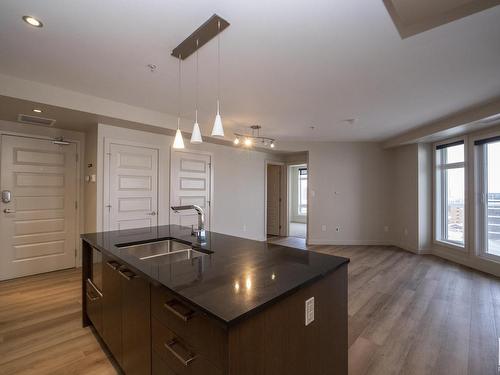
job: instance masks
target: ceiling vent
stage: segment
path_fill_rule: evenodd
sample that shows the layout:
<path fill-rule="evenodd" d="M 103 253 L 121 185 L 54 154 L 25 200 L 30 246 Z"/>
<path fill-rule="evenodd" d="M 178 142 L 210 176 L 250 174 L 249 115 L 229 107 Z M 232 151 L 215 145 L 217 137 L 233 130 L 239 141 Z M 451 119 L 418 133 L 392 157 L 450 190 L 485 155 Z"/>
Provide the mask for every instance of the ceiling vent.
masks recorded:
<path fill-rule="evenodd" d="M 56 121 L 55 119 L 52 119 L 40 117 L 29 115 L 19 114 L 17 120 L 18 122 L 23 123 L 35 125 L 50 126 L 54 125 Z"/>

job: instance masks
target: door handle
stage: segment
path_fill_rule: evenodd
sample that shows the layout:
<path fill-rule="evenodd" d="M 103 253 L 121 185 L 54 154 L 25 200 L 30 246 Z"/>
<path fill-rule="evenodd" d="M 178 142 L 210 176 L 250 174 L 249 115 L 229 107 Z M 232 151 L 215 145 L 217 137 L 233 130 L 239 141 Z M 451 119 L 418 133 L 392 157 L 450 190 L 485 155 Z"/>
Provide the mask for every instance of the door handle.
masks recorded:
<path fill-rule="evenodd" d="M 156 212 L 154 211 L 150 212 L 152 213 L 148 213 L 148 215 L 155 216 L 156 214 Z"/>
<path fill-rule="evenodd" d="M 15 213 L 15 210 L 6 208 L 6 209 L 3 210 L 4 213 L 9 214 Z"/>

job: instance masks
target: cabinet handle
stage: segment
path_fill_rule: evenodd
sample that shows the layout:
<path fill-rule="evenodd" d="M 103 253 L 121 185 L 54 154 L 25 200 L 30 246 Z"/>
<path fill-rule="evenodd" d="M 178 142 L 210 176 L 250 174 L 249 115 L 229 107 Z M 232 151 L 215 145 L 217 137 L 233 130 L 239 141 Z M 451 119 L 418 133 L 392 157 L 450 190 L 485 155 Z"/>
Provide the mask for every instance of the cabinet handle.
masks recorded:
<path fill-rule="evenodd" d="M 111 269 L 115 270 L 118 270 L 120 268 L 120 264 L 118 262 L 114 261 L 109 261 L 105 263 L 107 264 L 107 267 L 108 265 Z"/>
<path fill-rule="evenodd" d="M 87 298 L 92 302 L 93 302 L 99 299 L 99 297 L 97 296 L 92 296 L 87 290 L 86 294 Z"/>
<path fill-rule="evenodd" d="M 180 346 L 181 346 L 178 340 L 174 338 L 167 343 L 164 344 L 165 348 L 175 357 L 186 367 L 190 365 L 190 363 L 196 359 L 196 355 L 194 353 L 190 353 L 190 357 L 186 359 L 181 355 L 175 351 L 174 347 L 176 344 Z"/>
<path fill-rule="evenodd" d="M 120 269 L 122 270 L 118 270 L 119 274 L 127 280 L 129 281 L 136 277 L 136 275 L 131 271 L 127 269 Z"/>
<path fill-rule="evenodd" d="M 164 308 L 166 309 L 185 322 L 186 322 L 191 319 L 194 313 L 193 311 L 189 311 L 188 313 L 184 314 L 175 309 L 175 305 L 180 305 L 180 303 L 179 302 L 175 300 L 171 300 L 171 301 L 164 303 Z"/>
<path fill-rule="evenodd" d="M 87 285 L 89 285 L 98 295 L 98 297 L 95 297 L 96 299 L 100 297 L 101 299 L 103 296 L 103 294 L 101 292 L 93 282 L 91 279 L 87 279 Z M 88 291 L 87 292 L 88 294 Z"/>

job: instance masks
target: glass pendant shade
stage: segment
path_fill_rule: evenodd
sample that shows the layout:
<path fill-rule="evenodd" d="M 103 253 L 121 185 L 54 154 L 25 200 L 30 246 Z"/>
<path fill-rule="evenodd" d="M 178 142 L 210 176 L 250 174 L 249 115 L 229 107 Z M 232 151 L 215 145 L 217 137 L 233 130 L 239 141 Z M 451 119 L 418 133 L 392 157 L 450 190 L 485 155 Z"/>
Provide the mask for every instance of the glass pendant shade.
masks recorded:
<path fill-rule="evenodd" d="M 185 148 L 184 143 L 180 129 L 178 128 L 174 139 L 173 148 L 176 149 L 183 149 Z"/>
<path fill-rule="evenodd" d="M 199 144 L 203 142 L 200 129 L 198 122 L 195 122 L 193 126 L 193 129 L 190 142 L 193 144 Z"/>
<path fill-rule="evenodd" d="M 219 111 L 219 101 L 217 104 L 217 112 L 214 123 L 213 128 L 211 134 L 211 136 L 220 137 L 224 137 L 224 131 L 221 117 Z"/>

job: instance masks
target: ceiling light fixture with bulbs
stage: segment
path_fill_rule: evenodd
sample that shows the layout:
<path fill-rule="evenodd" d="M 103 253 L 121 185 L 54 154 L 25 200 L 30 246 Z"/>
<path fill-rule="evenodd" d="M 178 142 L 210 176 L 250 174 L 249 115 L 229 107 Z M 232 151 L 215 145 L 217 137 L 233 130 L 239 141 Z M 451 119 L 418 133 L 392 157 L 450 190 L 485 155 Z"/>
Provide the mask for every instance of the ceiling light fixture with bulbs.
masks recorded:
<path fill-rule="evenodd" d="M 216 36 L 218 37 L 217 42 L 217 57 L 218 61 L 217 72 L 217 111 L 212 131 L 210 136 L 217 137 L 224 137 L 224 131 L 220 114 L 220 33 L 229 26 L 228 22 L 215 14 L 202 25 L 172 51 L 171 55 L 179 59 L 179 105 L 178 124 L 175 138 L 173 148 L 184 148 L 184 143 L 182 138 L 182 134 L 180 130 L 180 115 L 181 109 L 180 88 L 180 62 L 196 52 L 195 72 L 196 76 L 195 119 L 191 138 L 190 142 L 194 144 L 198 144 L 203 142 L 200 127 L 198 123 L 198 99 L 199 87 L 198 50 L 209 41 Z"/>
<path fill-rule="evenodd" d="M 41 28 L 43 27 L 43 23 L 39 20 L 34 17 L 25 15 L 27 16 L 25 16 L 22 17 L 23 21 L 30 25 L 31 26 L 39 28 Z"/>
<path fill-rule="evenodd" d="M 272 138 L 259 135 L 262 128 L 259 124 L 250 126 L 251 134 L 234 133 L 235 137 L 234 142 L 233 140 L 234 145 L 240 145 L 241 143 L 246 147 L 258 146 L 260 145 L 266 147 L 275 148 L 276 140 Z"/>

